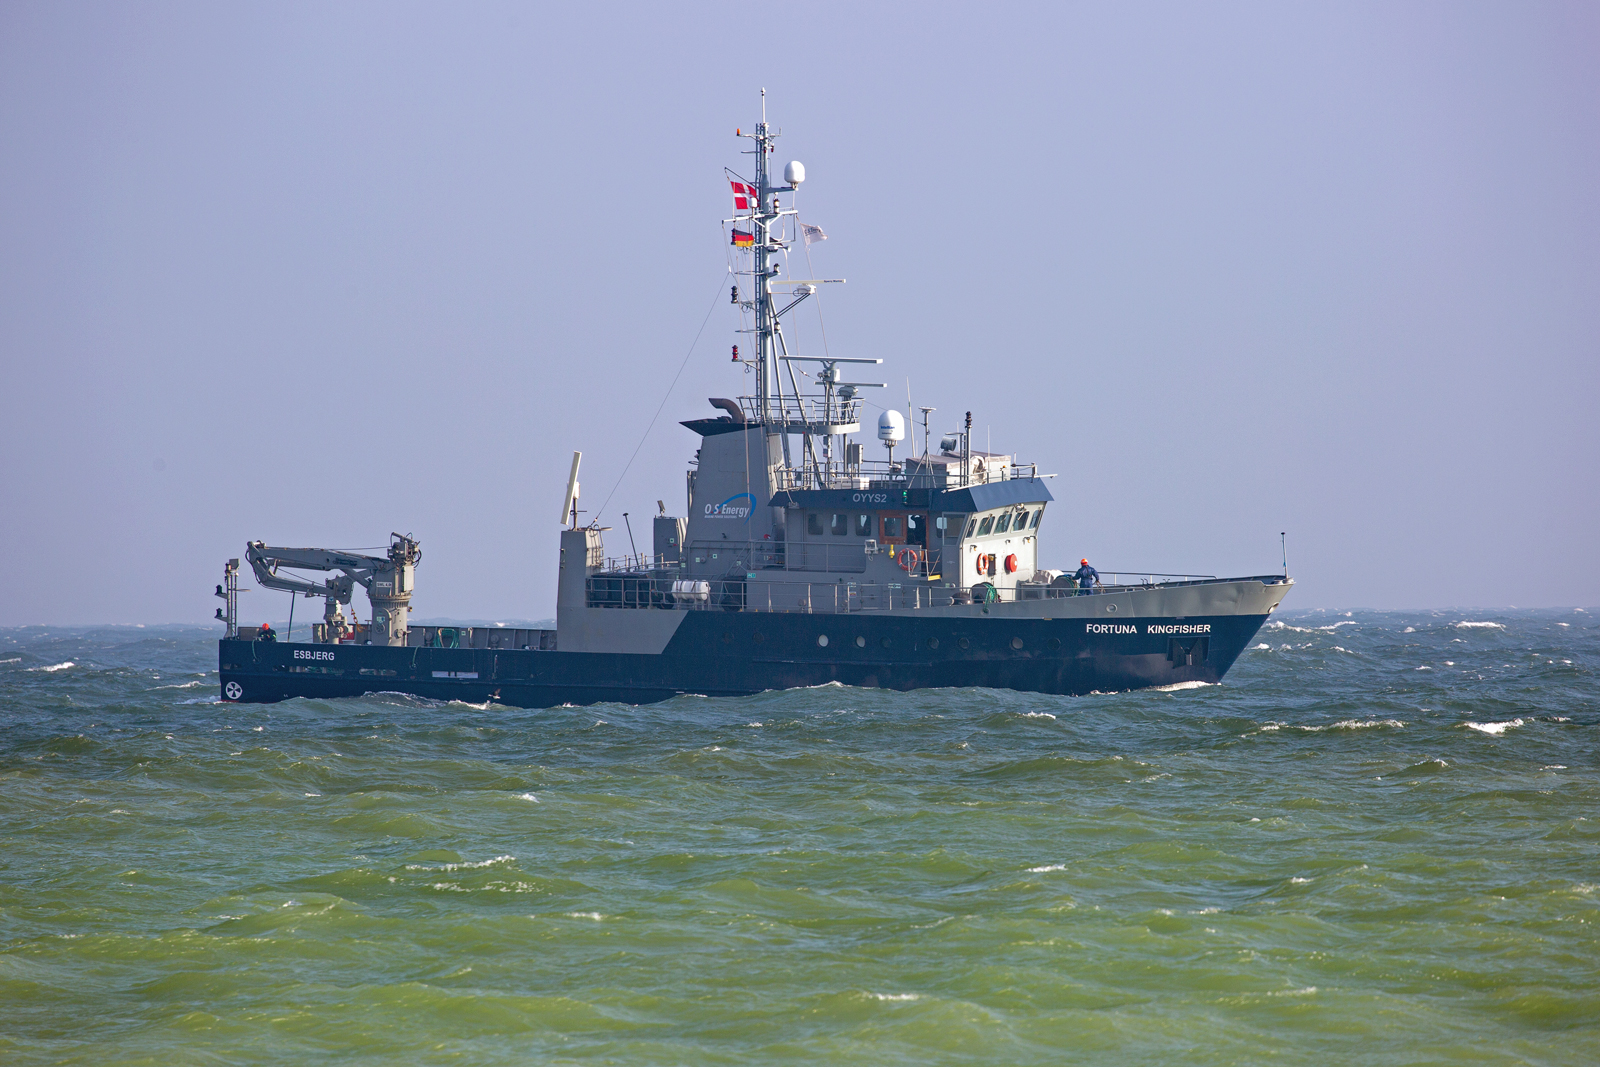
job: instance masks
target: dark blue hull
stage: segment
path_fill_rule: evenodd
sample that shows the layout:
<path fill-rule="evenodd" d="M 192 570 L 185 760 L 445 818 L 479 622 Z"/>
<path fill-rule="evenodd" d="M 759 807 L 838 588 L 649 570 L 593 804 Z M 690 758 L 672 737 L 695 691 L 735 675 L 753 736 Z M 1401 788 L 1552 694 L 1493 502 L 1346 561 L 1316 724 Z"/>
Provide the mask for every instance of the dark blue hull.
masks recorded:
<path fill-rule="evenodd" d="M 348 697 L 376 691 L 402 692 L 432 699 L 537 707 L 605 702 L 652 703 L 688 693 L 727 697 L 829 683 L 899 690 L 944 687 L 987 687 L 1070 696 L 1221 679 L 1268 616 L 1236 615 L 1174 619 L 1134 619 L 1116 626 L 1080 619 L 1018 619 L 758 613 L 691 612 L 662 653 L 654 655 L 477 648 L 470 649 L 302 644 L 223 640 L 218 651 L 225 700 L 271 702 L 294 697 Z"/>

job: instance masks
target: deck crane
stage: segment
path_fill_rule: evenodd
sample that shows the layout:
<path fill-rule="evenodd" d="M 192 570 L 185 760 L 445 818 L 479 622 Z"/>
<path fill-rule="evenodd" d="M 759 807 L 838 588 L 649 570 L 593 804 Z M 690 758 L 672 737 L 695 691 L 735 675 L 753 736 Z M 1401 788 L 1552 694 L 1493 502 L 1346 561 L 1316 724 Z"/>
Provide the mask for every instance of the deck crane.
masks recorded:
<path fill-rule="evenodd" d="M 386 558 L 327 549 L 270 547 L 259 541 L 247 543 L 247 558 L 261 587 L 326 598 L 324 615 L 328 641 L 338 641 L 355 631 L 341 612 L 341 605 L 350 604 L 356 582 L 367 590 L 372 612 L 369 642 L 376 645 L 401 646 L 406 643 L 409 603 L 414 587 L 414 569 L 421 559 L 420 543 L 411 536 L 393 533 Z M 343 573 L 319 582 L 296 576 L 279 576 L 279 567 L 295 570 L 338 571 Z"/>

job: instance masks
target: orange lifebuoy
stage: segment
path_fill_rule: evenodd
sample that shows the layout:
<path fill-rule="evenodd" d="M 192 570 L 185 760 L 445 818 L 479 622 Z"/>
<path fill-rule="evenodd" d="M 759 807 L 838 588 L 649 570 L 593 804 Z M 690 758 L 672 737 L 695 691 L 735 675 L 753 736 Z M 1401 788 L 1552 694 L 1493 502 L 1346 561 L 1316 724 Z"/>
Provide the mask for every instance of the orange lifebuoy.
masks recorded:
<path fill-rule="evenodd" d="M 902 550 L 897 557 L 897 562 L 902 569 L 908 571 L 912 570 L 920 561 L 920 554 L 914 549 L 909 547 Z"/>
<path fill-rule="evenodd" d="M 1013 573 L 1017 571 L 1019 565 L 1017 555 L 1011 554 L 1005 558 L 1004 565 L 1006 573 Z"/>

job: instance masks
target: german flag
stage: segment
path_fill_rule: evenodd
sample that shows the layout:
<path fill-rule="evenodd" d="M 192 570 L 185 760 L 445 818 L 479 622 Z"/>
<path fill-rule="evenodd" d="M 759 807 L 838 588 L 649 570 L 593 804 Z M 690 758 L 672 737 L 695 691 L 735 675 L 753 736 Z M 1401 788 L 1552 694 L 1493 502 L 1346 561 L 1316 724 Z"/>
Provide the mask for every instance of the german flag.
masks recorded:
<path fill-rule="evenodd" d="M 732 230 L 732 238 L 731 242 L 733 246 L 743 248 L 752 247 L 754 242 L 753 237 L 753 233 L 749 231 L 743 231 L 736 228 Z"/>

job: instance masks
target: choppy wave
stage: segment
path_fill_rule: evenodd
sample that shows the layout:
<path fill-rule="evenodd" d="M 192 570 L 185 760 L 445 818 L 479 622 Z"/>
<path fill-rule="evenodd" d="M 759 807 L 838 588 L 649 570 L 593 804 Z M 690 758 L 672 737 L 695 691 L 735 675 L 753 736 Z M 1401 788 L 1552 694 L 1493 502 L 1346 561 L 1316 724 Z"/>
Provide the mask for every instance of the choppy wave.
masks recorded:
<path fill-rule="evenodd" d="M 42 672 L 51 673 L 60 671 L 75 667 L 77 665 L 72 661 L 66 661 L 52 665 L 27 668 L 26 670 L 32 672 Z"/>
<path fill-rule="evenodd" d="M 300 1062 L 336 1049 L 352 1062 L 733 1062 L 1040 1062 L 1064 1057 L 1217 1062 L 1388 1060 L 1493 1059 L 1593 1060 L 1594 985 L 1575 961 L 1597 957 L 1600 853 L 1600 626 L 1589 613 L 1426 613 L 1281 613 L 1220 685 L 1188 697 L 1140 690 L 1079 699 L 959 687 L 904 693 L 843 686 L 661 703 L 529 710 L 380 695 L 259 705 L 217 704 L 213 633 L 175 630 L 0 631 L 0 653 L 19 662 L 0 676 L 0 765 L 7 844 L 0 901 L 12 901 L 0 934 L 10 1060 L 187 1063 L 232 1046 L 270 1062 Z M 1517 952 L 1485 952 L 1486 929 Z"/>

